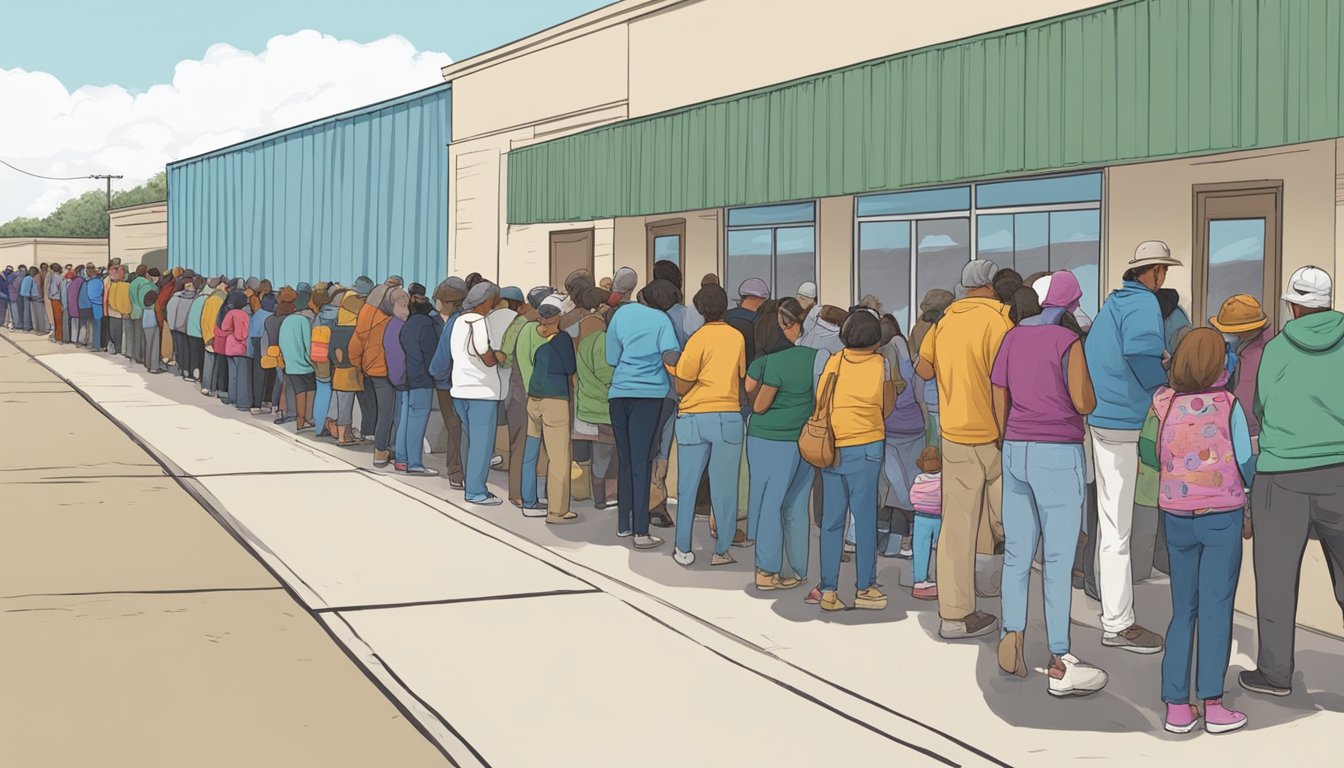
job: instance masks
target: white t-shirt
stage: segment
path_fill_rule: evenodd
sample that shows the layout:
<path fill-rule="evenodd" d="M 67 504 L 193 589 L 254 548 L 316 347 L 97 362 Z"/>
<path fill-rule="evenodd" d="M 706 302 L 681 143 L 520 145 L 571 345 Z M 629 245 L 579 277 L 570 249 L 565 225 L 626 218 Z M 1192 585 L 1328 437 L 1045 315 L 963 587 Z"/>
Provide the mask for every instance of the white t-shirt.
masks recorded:
<path fill-rule="evenodd" d="M 498 346 L 491 343 L 488 318 L 475 313 L 463 313 L 454 324 L 450 341 L 453 361 L 451 394 L 453 398 L 503 401 L 506 392 L 498 366 L 487 366 L 480 358 L 485 352 Z"/>

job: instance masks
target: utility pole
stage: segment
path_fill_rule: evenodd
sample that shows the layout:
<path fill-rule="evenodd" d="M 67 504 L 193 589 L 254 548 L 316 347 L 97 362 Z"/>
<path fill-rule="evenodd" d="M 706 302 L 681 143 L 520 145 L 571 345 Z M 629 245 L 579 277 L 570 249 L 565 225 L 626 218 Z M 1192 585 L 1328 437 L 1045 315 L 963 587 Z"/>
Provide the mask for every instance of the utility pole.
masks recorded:
<path fill-rule="evenodd" d="M 107 199 L 106 208 L 106 213 L 108 216 L 108 229 L 107 233 L 108 245 L 107 243 L 108 255 L 107 261 L 109 268 L 111 263 L 110 216 L 112 197 L 112 179 L 122 179 L 123 175 L 90 175 L 89 178 L 97 180 L 100 179 L 106 180 L 106 195 Z"/>

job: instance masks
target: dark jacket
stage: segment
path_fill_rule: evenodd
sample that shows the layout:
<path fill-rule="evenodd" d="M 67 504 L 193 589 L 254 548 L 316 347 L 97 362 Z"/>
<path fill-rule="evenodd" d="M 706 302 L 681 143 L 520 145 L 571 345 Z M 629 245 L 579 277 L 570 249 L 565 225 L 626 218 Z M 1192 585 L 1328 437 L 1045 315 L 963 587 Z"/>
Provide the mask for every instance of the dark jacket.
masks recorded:
<path fill-rule="evenodd" d="M 406 389 L 423 389 L 435 387 L 435 382 L 430 373 L 430 366 L 439 343 L 439 335 L 434 321 L 429 314 L 411 314 L 400 331 L 400 343 L 405 357 Z"/>

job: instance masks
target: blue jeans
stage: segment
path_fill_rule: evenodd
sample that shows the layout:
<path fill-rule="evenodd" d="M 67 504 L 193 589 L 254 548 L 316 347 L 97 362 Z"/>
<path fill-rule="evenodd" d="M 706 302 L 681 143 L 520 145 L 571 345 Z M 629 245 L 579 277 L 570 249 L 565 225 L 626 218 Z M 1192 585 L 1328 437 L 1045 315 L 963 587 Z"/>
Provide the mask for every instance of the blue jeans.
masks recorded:
<path fill-rule="evenodd" d="M 225 358 L 229 367 L 230 396 L 229 400 L 237 410 L 250 410 L 250 373 L 251 361 L 248 357 L 237 356 Z"/>
<path fill-rule="evenodd" d="M 805 579 L 807 574 L 809 542 L 809 519 L 808 510 L 814 475 L 813 467 L 802 460 L 796 441 L 780 441 L 748 436 L 746 449 L 750 471 L 749 507 L 751 518 L 756 521 L 755 538 L 755 566 L 762 572 Z"/>
<path fill-rule="evenodd" d="M 941 528 L 941 517 L 916 513 L 914 519 L 912 537 L 912 558 L 913 580 L 916 584 L 929 581 L 928 574 L 933 545 L 937 541 Z"/>
<path fill-rule="evenodd" d="M 679 414 L 675 425 L 679 459 L 678 480 L 678 502 L 676 520 L 676 548 L 683 552 L 691 552 L 695 503 L 700 480 L 708 467 L 711 502 L 717 529 L 716 554 L 725 555 L 731 547 L 737 528 L 737 502 L 738 480 L 745 429 L 739 411 L 718 413 Z"/>
<path fill-rule="evenodd" d="M 1002 449 L 1003 493 L 1002 511 L 1005 540 L 1002 585 L 1003 630 L 1022 632 L 1026 628 L 1031 567 L 1039 543 L 1043 544 L 1043 586 L 1048 647 L 1052 654 L 1065 655 L 1070 649 L 1071 574 L 1081 527 L 1084 503 L 1085 465 L 1083 445 L 1077 444 L 1006 441 Z"/>
<path fill-rule="evenodd" d="M 521 479 L 521 499 L 525 507 L 538 505 L 538 485 L 537 468 L 542 441 L 541 438 L 527 436 L 525 442 Z"/>
<path fill-rule="evenodd" d="M 820 538 L 821 552 L 821 568 L 820 591 L 837 591 L 847 515 L 853 513 L 856 544 L 856 587 L 860 592 L 873 586 L 876 580 L 877 506 L 878 485 L 882 468 L 884 445 L 883 440 L 865 444 L 838 448 L 836 466 L 822 470 L 823 494 L 823 509 Z"/>
<path fill-rule="evenodd" d="M 454 398 L 453 403 L 462 424 L 462 454 L 464 459 L 465 500 L 473 502 L 484 500 L 490 496 L 486 484 L 494 447 L 499 401 Z"/>
<path fill-rule="evenodd" d="M 313 404 L 313 420 L 316 425 L 316 436 L 326 435 L 326 421 L 330 408 L 332 393 L 331 380 L 325 381 L 317 380 Z M 402 454 L 398 451 L 397 455 L 399 461 Z"/>
<path fill-rule="evenodd" d="M 657 447 L 658 423 L 666 398 L 610 398 L 609 412 L 618 455 L 618 509 L 617 522 L 619 534 L 648 535 L 650 516 L 649 505 L 653 463 Z"/>
<path fill-rule="evenodd" d="M 1197 622 L 1198 626 L 1198 661 L 1195 674 L 1197 695 L 1202 701 L 1222 697 L 1230 656 L 1234 603 L 1242 556 L 1242 509 L 1190 517 L 1162 513 L 1169 557 L 1172 612 L 1162 664 L 1162 700 L 1168 703 L 1185 703 L 1189 701 L 1190 673 Z"/>
<path fill-rule="evenodd" d="M 420 388 L 398 393 L 400 414 L 397 432 L 395 453 L 398 463 L 404 463 L 408 469 L 423 469 L 423 444 L 435 391 L 431 388 Z M 319 393 L 323 385 L 319 383 Z"/>

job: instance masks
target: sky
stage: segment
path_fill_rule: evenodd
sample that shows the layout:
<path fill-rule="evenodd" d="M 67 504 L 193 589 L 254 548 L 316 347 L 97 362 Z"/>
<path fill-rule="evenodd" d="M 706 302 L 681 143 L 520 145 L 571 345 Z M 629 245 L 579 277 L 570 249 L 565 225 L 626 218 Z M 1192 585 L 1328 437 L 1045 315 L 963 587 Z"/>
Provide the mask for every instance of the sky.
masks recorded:
<path fill-rule="evenodd" d="M 67 0 L 60 2 L 6 3 L 0 28 L 0 103 L 5 105 L 6 120 L 0 120 L 0 159 L 32 172 L 55 177 L 117 172 L 126 176 L 116 187 L 130 188 L 163 168 L 164 163 L 440 83 L 440 68 L 608 4 L 609 0 L 236 0 L 224 4 L 159 0 L 120 0 L 116 3 Z M 69 197 L 99 186 L 89 181 L 49 182 L 26 177 L 0 166 L 0 223 L 18 216 L 44 216 Z"/>

